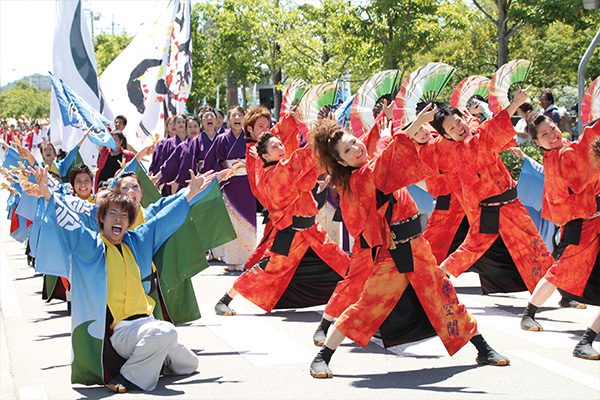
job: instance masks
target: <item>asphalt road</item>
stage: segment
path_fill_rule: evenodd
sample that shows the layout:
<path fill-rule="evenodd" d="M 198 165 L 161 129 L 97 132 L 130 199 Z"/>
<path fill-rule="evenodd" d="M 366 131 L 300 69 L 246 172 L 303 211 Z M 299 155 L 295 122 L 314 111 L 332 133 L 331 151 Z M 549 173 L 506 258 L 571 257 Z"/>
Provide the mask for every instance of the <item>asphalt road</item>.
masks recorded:
<path fill-rule="evenodd" d="M 333 379 L 317 380 L 309 376 L 308 365 L 318 350 L 312 343 L 312 336 L 324 307 L 265 313 L 239 296 L 231 304 L 239 314 L 233 317 L 214 316 L 213 305 L 231 285 L 238 274 L 224 272 L 224 264 L 215 263 L 193 279 L 203 318 L 179 328 L 180 340 L 196 352 L 200 361 L 198 372 L 190 376 L 161 378 L 156 390 L 150 393 L 138 392 L 117 395 L 100 386 L 88 387 L 70 384 L 70 319 L 66 314 L 66 303 L 54 300 L 48 304 L 41 300 L 42 277 L 26 264 L 24 245 L 15 241 L 8 235 L 9 221 L 3 217 L 0 221 L 0 304 L 1 308 L 0 361 L 0 398 L 5 399 L 100 399 L 109 396 L 138 399 L 171 396 L 186 399 L 432 399 L 600 399 L 600 362 L 575 359 L 570 352 L 596 312 L 596 306 L 581 310 L 561 309 L 557 307 L 559 297 L 555 294 L 539 312 L 539 321 L 546 327 L 544 332 L 524 332 L 519 327 L 519 314 L 527 303 L 528 293 L 481 296 L 477 275 L 467 273 L 454 281 L 461 299 L 478 320 L 480 330 L 496 350 L 512 358 L 509 367 L 478 366 L 475 362 L 476 350 L 469 344 L 452 357 L 448 356 L 439 340 L 435 338 L 386 350 L 375 339 L 364 349 L 350 341 L 345 341 L 333 356 L 331 367 L 335 375 Z M 5 209 L 6 192 L 2 191 L 0 206 Z"/>

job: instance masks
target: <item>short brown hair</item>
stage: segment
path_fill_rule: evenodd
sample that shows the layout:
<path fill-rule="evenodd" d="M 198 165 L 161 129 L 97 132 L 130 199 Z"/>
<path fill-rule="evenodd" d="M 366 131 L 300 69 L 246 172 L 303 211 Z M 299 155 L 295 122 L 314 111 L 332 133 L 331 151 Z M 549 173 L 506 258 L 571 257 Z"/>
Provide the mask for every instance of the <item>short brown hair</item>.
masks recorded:
<path fill-rule="evenodd" d="M 119 192 L 113 189 L 105 189 L 111 192 L 101 198 L 98 202 L 97 219 L 98 225 L 100 230 L 103 230 L 104 226 L 102 221 L 111 205 L 115 205 L 126 211 L 128 213 L 129 223 L 127 227 L 128 228 L 135 222 L 136 216 L 136 208 L 133 201 L 129 196 L 123 195 Z"/>
<path fill-rule="evenodd" d="M 132 171 L 126 171 L 119 175 L 117 180 L 115 184 L 115 189 L 120 192 L 120 185 L 123 179 L 129 177 L 130 177 L 134 178 L 137 182 L 139 186 L 143 193 L 143 191 L 142 184 L 140 179 L 136 173 Z"/>
<path fill-rule="evenodd" d="M 245 111 L 241 106 L 237 105 L 230 107 L 227 113 L 227 119 L 229 120 L 231 117 L 232 112 L 236 111 L 240 112 L 244 117 L 245 115 Z"/>
<path fill-rule="evenodd" d="M 55 148 L 51 142 L 47 141 L 43 141 L 40 145 L 40 150 L 43 151 L 47 147 L 51 147 L 55 155 L 55 157 L 57 153 Z"/>
<path fill-rule="evenodd" d="M 257 120 L 261 117 L 266 117 L 270 124 L 271 119 L 271 115 L 269 111 L 266 107 L 262 106 L 252 106 L 244 116 L 243 127 L 247 138 L 251 138 L 247 128 L 250 125 L 253 129 Z"/>
<path fill-rule="evenodd" d="M 74 184 L 76 176 L 79 174 L 83 173 L 88 174 L 90 178 L 93 183 L 93 176 L 91 171 L 88 166 L 82 163 L 83 164 L 77 164 L 73 169 L 70 174 L 69 179 L 70 184 L 74 189 Z"/>

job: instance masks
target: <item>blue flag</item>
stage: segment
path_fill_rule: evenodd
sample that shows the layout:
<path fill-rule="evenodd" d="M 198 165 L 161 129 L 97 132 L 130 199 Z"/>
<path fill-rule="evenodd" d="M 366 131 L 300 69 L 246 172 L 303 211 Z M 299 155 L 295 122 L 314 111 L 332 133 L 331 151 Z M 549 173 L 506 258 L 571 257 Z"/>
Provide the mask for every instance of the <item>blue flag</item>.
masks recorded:
<path fill-rule="evenodd" d="M 116 146 L 112 136 L 104 124 L 111 124 L 105 117 L 89 105 L 61 80 L 50 73 L 51 80 L 59 106 L 63 124 L 67 126 L 71 125 L 86 130 L 92 127 L 89 137 L 90 141 L 96 145 L 109 147 L 113 150 L 116 150 Z"/>
<path fill-rule="evenodd" d="M 352 95 L 341 104 L 336 110 L 334 114 L 335 118 L 341 126 L 345 126 L 346 122 L 350 120 L 350 109 L 353 102 L 356 96 Z"/>

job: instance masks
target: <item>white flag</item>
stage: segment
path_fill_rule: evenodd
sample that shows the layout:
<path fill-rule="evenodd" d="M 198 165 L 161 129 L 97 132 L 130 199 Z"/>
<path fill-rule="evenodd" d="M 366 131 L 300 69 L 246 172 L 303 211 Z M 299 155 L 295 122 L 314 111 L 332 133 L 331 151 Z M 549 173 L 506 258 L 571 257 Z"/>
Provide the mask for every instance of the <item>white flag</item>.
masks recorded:
<path fill-rule="evenodd" d="M 106 68 L 100 79 L 103 93 L 110 108 L 116 115 L 123 115 L 129 120 L 124 132 L 130 145 L 139 150 L 150 143 L 155 134 L 164 135 L 164 121 L 168 116 L 184 112 L 191 85 L 191 41 L 190 28 L 191 0 L 171 0 L 168 5 L 152 23 L 145 24 L 126 49 Z"/>
<path fill-rule="evenodd" d="M 102 112 L 111 120 L 112 116 L 107 110 L 101 110 L 101 96 L 96 66 L 96 59 L 81 0 L 73 1 L 56 0 L 56 21 L 53 48 L 53 74 L 58 76 L 86 102 L 97 111 Z M 80 128 L 66 127 L 62 124 L 60 110 L 56 98 L 53 92 L 51 107 L 51 127 L 50 134 L 53 143 L 67 152 L 74 148 L 84 133 Z M 85 163 L 91 167 L 96 166 L 98 153 L 96 146 L 86 139 L 79 151 Z"/>

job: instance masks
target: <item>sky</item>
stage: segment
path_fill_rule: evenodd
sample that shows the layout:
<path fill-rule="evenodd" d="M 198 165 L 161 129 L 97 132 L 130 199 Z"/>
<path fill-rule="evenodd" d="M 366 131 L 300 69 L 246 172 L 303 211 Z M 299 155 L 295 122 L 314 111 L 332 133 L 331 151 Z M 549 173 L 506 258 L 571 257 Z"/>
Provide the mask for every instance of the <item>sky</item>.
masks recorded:
<path fill-rule="evenodd" d="M 0 87 L 27 75 L 38 73 L 45 75 L 52 70 L 52 44 L 54 32 L 56 0 L 0 0 Z M 90 29 L 90 10 L 95 14 L 100 14 L 99 20 L 94 21 L 94 34 L 102 32 L 112 33 L 112 23 L 114 18 L 114 33 L 122 33 L 124 29 L 129 35 L 136 34 L 142 22 L 151 17 L 156 6 L 164 7 L 165 0 L 83 0 L 83 5 L 86 10 L 86 19 Z"/>
<path fill-rule="evenodd" d="M 52 71 L 52 44 L 54 32 L 56 0 L 0 0 L 0 87 L 23 77 L 36 73 L 47 75 L 47 71 Z M 114 20 L 114 33 L 119 34 L 125 30 L 130 36 L 137 33 L 142 23 L 153 16 L 156 7 L 164 7 L 168 0 L 83 0 L 88 26 L 91 32 L 90 12 L 100 15 L 99 20 L 94 20 L 94 35 L 103 32 L 112 33 Z M 320 0 L 295 0 L 296 3 L 309 3 L 318 4 Z M 200 0 L 191 0 L 193 4 Z M 62 1 L 76 1 L 74 0 L 58 0 Z"/>

